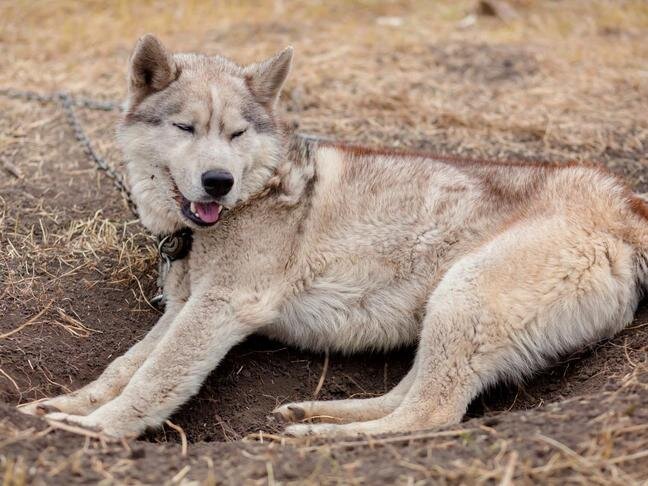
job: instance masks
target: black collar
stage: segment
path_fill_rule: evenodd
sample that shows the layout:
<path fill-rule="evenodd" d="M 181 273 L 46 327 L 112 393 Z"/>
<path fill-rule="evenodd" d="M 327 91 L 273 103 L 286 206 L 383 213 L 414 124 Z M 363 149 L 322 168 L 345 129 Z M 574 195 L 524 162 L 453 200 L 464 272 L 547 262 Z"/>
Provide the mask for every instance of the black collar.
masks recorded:
<path fill-rule="evenodd" d="M 190 252 L 192 245 L 192 230 L 188 228 L 183 228 L 169 235 L 158 237 L 158 250 L 162 258 L 167 261 L 171 262 L 185 258 Z"/>

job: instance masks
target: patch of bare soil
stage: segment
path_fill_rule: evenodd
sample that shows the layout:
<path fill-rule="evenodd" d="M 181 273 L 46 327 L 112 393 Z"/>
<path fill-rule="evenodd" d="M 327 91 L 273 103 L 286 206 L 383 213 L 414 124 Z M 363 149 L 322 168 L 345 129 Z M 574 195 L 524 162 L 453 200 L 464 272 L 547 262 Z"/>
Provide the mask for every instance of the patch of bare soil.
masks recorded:
<path fill-rule="evenodd" d="M 298 440 L 280 437 L 280 426 L 266 417 L 277 404 L 312 397 L 323 374 L 324 356 L 302 352 L 256 336 L 232 350 L 195 397 L 170 418 L 190 441 L 185 456 L 178 431 L 168 426 L 126 443 L 105 443 L 48 427 L 44 421 L 15 412 L 14 405 L 75 389 L 98 376 L 106 365 L 145 334 L 159 316 L 145 301 L 155 292 L 156 260 L 151 239 L 135 221 L 109 179 L 98 173 L 76 142 L 59 106 L 0 97 L 0 403 L 0 473 L 5 484 L 203 482 L 207 484 L 342 483 L 531 483 L 638 484 L 648 479 L 648 309 L 641 307 L 634 323 L 618 336 L 562 360 L 521 386 L 501 384 L 474 400 L 463 424 L 448 429 L 347 441 Z M 491 41 L 483 30 L 436 39 L 414 22 L 406 33 L 387 35 L 384 44 L 366 44 L 359 33 L 349 33 L 349 47 L 326 44 L 324 37 L 336 33 L 332 16 L 314 33 L 312 21 L 237 21 L 203 32 L 199 46 L 177 33 L 175 48 L 237 53 L 251 37 L 262 35 L 265 46 L 290 40 L 304 51 L 282 100 L 286 116 L 303 131 L 373 145 L 404 147 L 471 156 L 552 160 L 592 160 L 605 164 L 641 192 L 648 189 L 648 121 L 645 117 L 648 82 L 632 61 L 625 64 L 614 58 L 614 50 L 637 44 L 636 28 L 598 31 L 575 41 L 599 50 L 595 58 L 569 44 L 568 55 L 555 55 L 565 43 Z M 366 397 L 384 393 L 397 383 L 412 363 L 412 348 L 386 354 L 331 355 L 318 399 Z M 120 158 L 112 140 L 117 113 L 77 110 L 97 150 L 119 169 Z M 90 76 L 112 96 L 120 95 L 115 52 L 87 63 L 101 72 Z M 357 12 L 366 39 L 378 39 L 385 31 L 365 12 Z M 31 74 L 16 69 L 14 79 L 30 81 Z M 258 56 L 251 48 L 240 53 L 244 61 Z M 611 57 L 604 58 L 611 35 L 615 44 Z M 52 63 L 52 71 L 65 80 L 65 70 Z M 636 59 L 648 59 L 648 55 L 637 46 Z M 82 85 L 85 94 L 93 94 L 93 86 Z M 124 59 L 127 53 L 121 46 L 115 50 Z M 307 39 L 320 39 L 329 50 Z"/>

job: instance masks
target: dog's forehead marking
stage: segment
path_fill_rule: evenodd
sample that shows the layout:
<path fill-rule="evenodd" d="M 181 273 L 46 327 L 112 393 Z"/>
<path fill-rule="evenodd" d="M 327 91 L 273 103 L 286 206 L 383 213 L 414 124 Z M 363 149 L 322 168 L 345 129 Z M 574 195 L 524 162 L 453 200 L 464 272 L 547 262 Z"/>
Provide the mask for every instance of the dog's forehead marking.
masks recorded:
<path fill-rule="evenodd" d="M 222 83 L 218 83 L 218 81 L 210 85 L 209 98 L 211 104 L 210 115 L 210 121 L 208 125 L 208 132 L 211 126 L 218 127 L 219 134 L 223 132 L 225 127 L 224 117 L 224 113 L 228 105 L 227 98 L 228 97 L 224 96 Z"/>
<path fill-rule="evenodd" d="M 223 133 L 227 129 L 237 129 L 244 119 L 254 127 L 257 133 L 272 132 L 275 128 L 275 123 L 270 115 L 253 97 L 241 79 L 226 76 L 217 78 L 210 87 L 210 97 L 212 104 L 211 123 L 218 127 L 219 133 Z"/>
<path fill-rule="evenodd" d="M 210 128 L 217 120 L 222 108 L 222 98 L 218 84 L 209 79 L 193 76 L 190 70 L 189 72 L 183 73 L 186 77 L 177 81 L 177 85 L 173 94 L 169 93 L 169 96 L 176 98 L 178 109 L 173 113 L 169 113 L 170 116 L 174 114 L 179 115 L 184 118 L 183 122 L 192 123 L 198 127 L 204 127 L 208 133 Z"/>
<path fill-rule="evenodd" d="M 227 123 L 237 123 L 236 118 L 242 118 L 255 128 L 257 133 L 267 133 L 275 131 L 276 123 L 269 111 L 255 99 L 243 77 L 235 73 L 221 71 L 211 80 L 211 97 L 214 103 L 214 111 L 220 115 L 220 127 L 221 133 Z"/>

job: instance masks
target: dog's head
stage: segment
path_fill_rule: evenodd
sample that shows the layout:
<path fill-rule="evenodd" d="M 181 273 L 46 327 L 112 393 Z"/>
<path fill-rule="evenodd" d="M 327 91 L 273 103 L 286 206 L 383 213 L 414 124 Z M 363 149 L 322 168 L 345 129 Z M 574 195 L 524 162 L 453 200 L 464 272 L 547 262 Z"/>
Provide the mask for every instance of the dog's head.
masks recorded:
<path fill-rule="evenodd" d="M 171 54 L 153 35 L 145 35 L 138 42 L 131 57 L 129 75 L 129 93 L 125 116 L 118 130 L 118 138 L 126 159 L 129 181 L 143 224 L 156 234 L 175 231 L 181 227 L 203 228 L 215 225 L 223 211 L 243 202 L 265 186 L 282 156 L 283 134 L 274 114 L 274 106 L 291 65 L 292 49 L 288 48 L 272 58 L 258 64 L 240 66 L 223 57 L 192 54 Z"/>

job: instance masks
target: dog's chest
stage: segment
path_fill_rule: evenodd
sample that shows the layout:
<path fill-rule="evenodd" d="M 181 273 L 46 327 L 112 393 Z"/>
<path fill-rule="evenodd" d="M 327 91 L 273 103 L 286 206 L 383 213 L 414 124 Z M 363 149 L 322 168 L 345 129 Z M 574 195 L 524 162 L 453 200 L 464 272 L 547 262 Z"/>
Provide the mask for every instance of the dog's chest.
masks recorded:
<path fill-rule="evenodd" d="M 295 228 L 298 224 L 299 210 L 282 207 L 270 201 L 256 204 L 253 208 L 228 215 L 212 231 L 195 234 L 189 263 L 190 279 L 193 287 L 207 283 L 210 287 L 220 287 L 227 291 L 259 288 L 276 283 L 283 273 L 292 250 Z"/>

